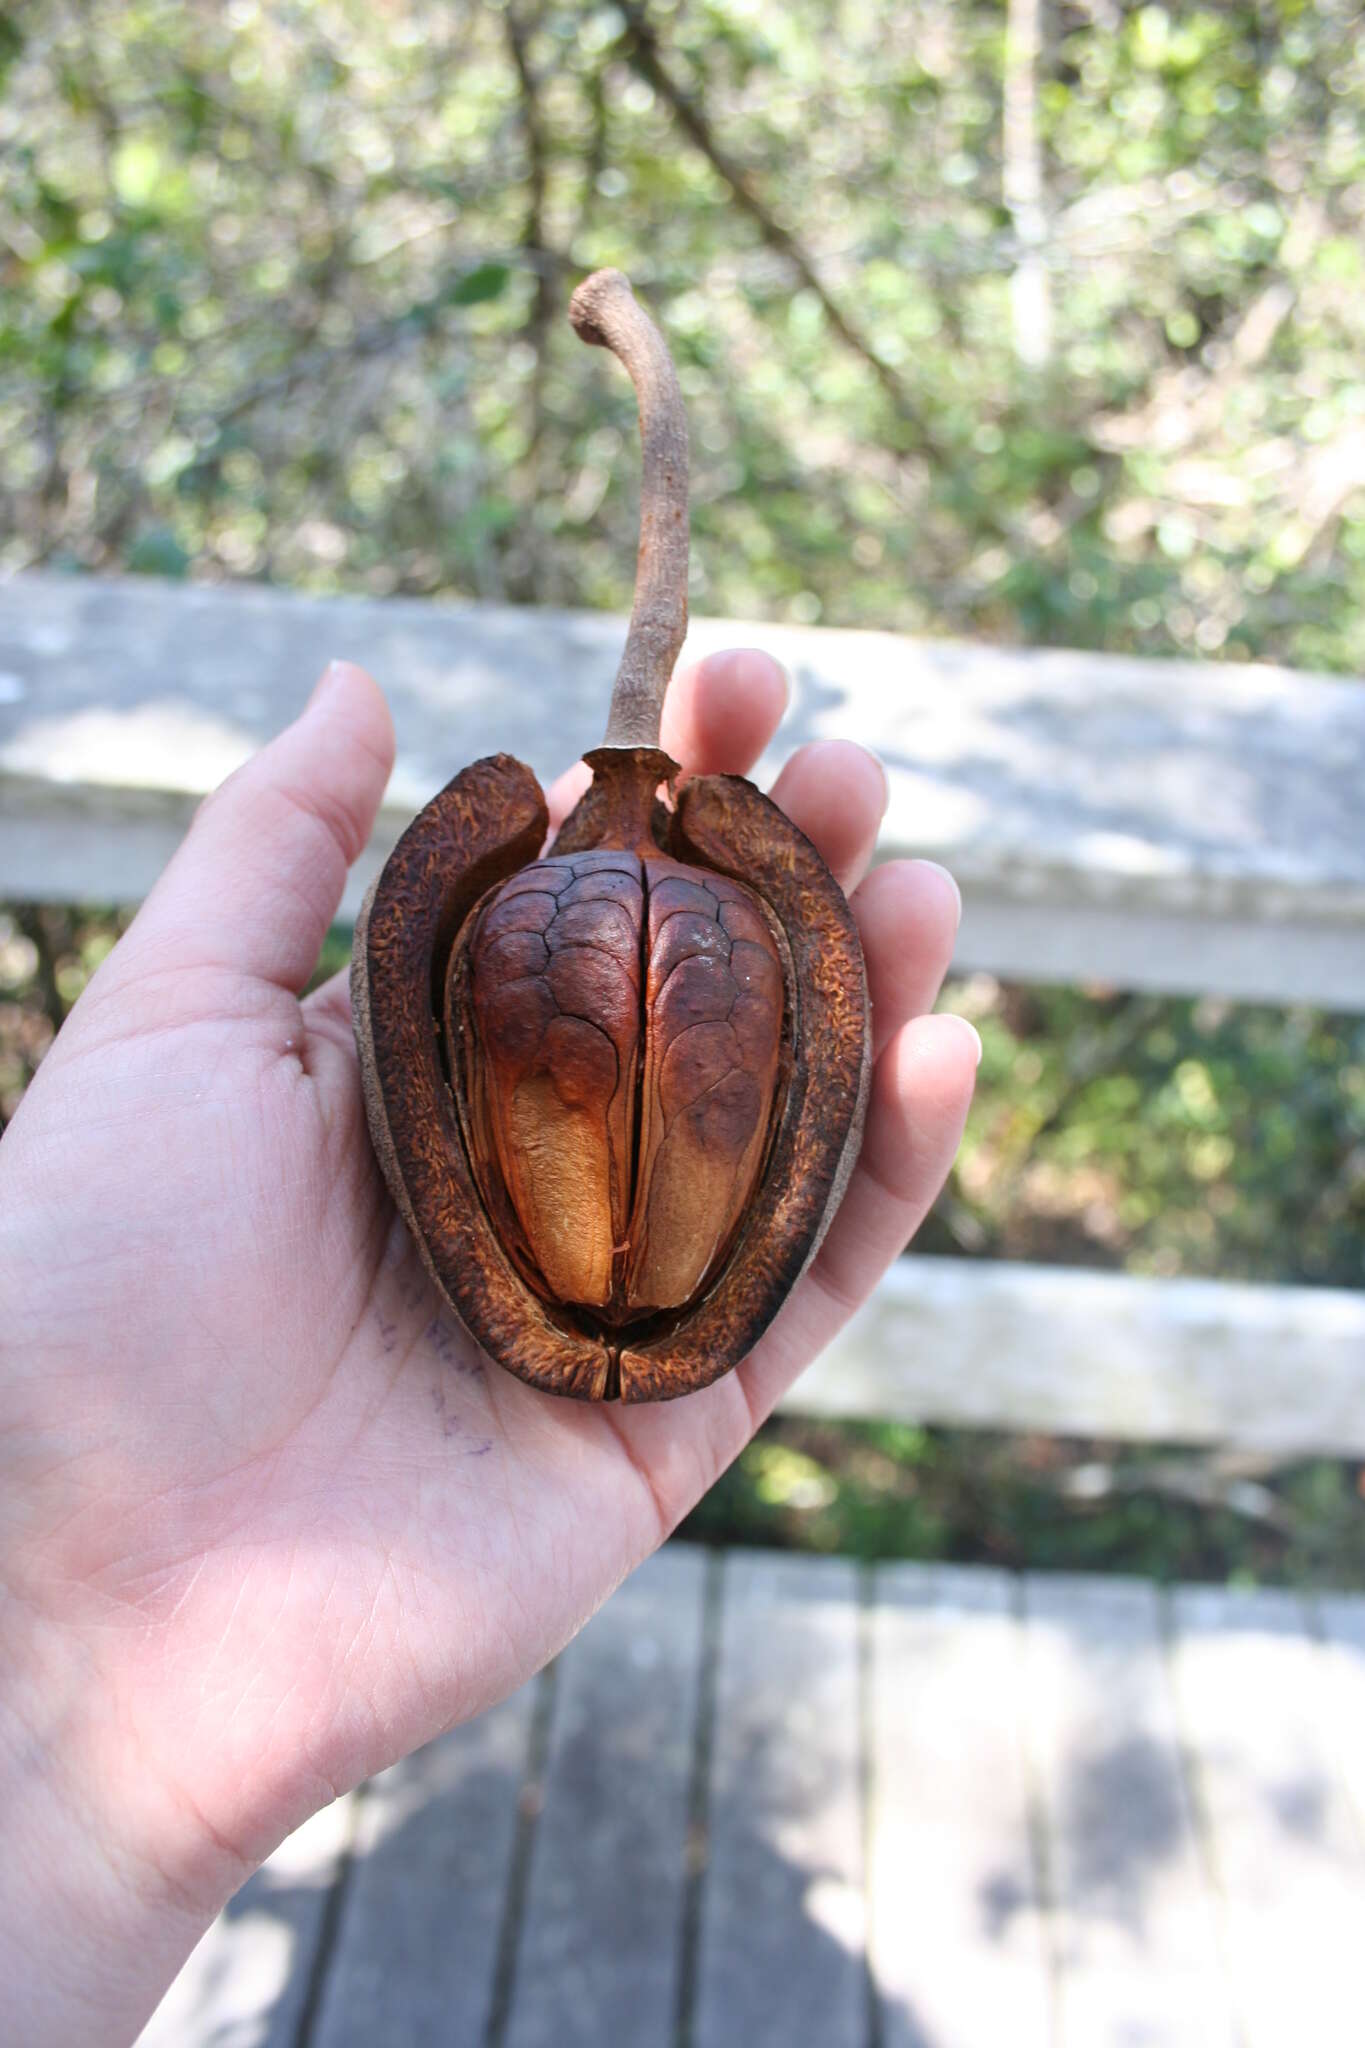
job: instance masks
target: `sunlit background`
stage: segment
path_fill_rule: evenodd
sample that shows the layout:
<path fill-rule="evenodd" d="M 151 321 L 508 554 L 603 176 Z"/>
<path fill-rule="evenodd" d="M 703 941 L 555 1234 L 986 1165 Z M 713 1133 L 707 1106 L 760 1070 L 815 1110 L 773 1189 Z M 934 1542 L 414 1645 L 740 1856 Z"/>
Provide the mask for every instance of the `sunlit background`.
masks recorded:
<path fill-rule="evenodd" d="M 695 451 L 693 608 L 714 614 L 1201 658 L 1268 660 L 1355 677 L 1365 671 L 1365 36 L 1356 6 L 995 3 L 534 5 L 52 3 L 10 7 L 0 24 L 0 564 L 346 591 L 624 608 L 634 556 L 634 413 L 625 380 L 576 344 L 562 315 L 573 281 L 602 263 L 626 268 L 667 328 L 687 398 Z M 1173 1273 L 1365 1284 L 1365 1026 L 1318 1012 L 1011 985 L 980 975 L 948 992 L 986 1040 L 980 1093 L 958 1170 L 922 1239 L 928 1249 Z M 790 1421 L 774 1425 L 706 1505 L 696 1529 L 876 1554 L 955 1555 L 1177 1571 L 1365 1575 L 1365 1519 L 1356 1467 L 1322 1460 L 1269 1473 L 1259 1515 L 1247 1495 L 1167 1498 L 1155 1453 L 1116 1452 L 1126 1484 L 1096 1503 L 1066 1484 L 1096 1446 Z M 0 912 L 0 1112 L 10 1114 L 63 1012 L 119 929 L 111 912 L 15 905 Z"/>

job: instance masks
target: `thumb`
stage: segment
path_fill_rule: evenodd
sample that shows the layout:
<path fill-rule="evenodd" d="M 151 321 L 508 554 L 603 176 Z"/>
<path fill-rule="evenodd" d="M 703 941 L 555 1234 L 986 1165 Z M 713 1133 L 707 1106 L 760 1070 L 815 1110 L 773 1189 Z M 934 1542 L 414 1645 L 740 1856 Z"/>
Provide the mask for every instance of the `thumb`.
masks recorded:
<path fill-rule="evenodd" d="M 323 673 L 302 713 L 285 731 L 236 771 L 202 804 L 189 833 L 158 881 L 120 948 L 128 962 L 152 949 L 183 966 L 224 968 L 298 992 L 310 977 L 341 898 L 347 871 L 368 840 L 394 760 L 395 741 L 391 717 L 380 689 L 364 669 L 334 660 Z"/>

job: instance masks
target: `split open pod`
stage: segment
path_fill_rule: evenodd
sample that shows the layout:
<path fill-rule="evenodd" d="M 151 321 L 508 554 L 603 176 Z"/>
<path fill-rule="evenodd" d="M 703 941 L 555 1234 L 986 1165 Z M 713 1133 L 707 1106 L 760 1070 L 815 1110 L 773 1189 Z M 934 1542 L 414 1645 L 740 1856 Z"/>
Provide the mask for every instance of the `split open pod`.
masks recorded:
<path fill-rule="evenodd" d="M 593 782 L 548 849 L 546 800 L 531 770 L 505 754 L 479 760 L 457 774 L 405 831 L 360 912 L 352 958 L 352 1003 L 370 1131 L 391 1192 L 434 1280 L 471 1335 L 503 1366 L 542 1390 L 589 1399 L 660 1400 L 700 1388 L 735 1366 L 756 1343 L 817 1249 L 840 1199 L 860 1145 L 870 1066 L 868 996 L 859 938 L 844 895 L 810 842 L 744 777 L 681 775 L 659 744 L 662 700 L 686 630 L 688 456 L 682 400 L 665 344 L 619 272 L 602 271 L 577 289 L 569 313 L 579 337 L 612 350 L 629 370 L 639 400 L 644 467 L 636 597 L 603 745 L 586 756 Z"/>

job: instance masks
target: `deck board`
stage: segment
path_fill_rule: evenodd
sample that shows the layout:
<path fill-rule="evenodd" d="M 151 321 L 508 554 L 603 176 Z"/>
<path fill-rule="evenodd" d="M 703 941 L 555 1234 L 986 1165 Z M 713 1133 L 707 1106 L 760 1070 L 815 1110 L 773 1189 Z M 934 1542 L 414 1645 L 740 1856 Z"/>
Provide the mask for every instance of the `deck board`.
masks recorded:
<path fill-rule="evenodd" d="M 708 1801 L 708 1852 L 702 1896 L 692 2037 L 694 2048 L 790 2048 L 793 2042 L 820 2043 L 822 2048 L 861 2048 L 866 2038 L 859 1610 L 857 1571 L 841 1561 L 731 1552 L 725 1564 Z"/>
<path fill-rule="evenodd" d="M 1309 1635 L 1300 1603 L 1288 1594 L 1184 1589 L 1175 1597 L 1175 1674 L 1180 1716 L 1194 1759 L 1196 1787 L 1209 1835 L 1239 2025 L 1246 2048 L 1289 2048 L 1300 2042 L 1323 2048 L 1357 2048 L 1361 2038 L 1360 1956 L 1365 1944 L 1365 1858 L 1354 1814 L 1331 1755 L 1323 1647 Z"/>
<path fill-rule="evenodd" d="M 309 2048 L 371 2048 L 380 2041 L 398 2048 L 431 2048 L 481 2039 L 491 2011 L 498 1947 L 528 1750 L 535 1690 L 529 1686 L 492 1711 L 424 1748 L 372 1781 L 359 1801 L 349 1877 L 345 1884 L 325 1989 Z"/>
<path fill-rule="evenodd" d="M 1358 1959 L 1365 1942 L 1365 1599 L 1180 1588 L 1168 1599 L 1143 1582 L 900 1565 L 862 1576 L 851 1562 L 671 1546 L 627 1583 L 540 1680 L 486 1717 L 430 1746 L 307 1824 L 234 1900 L 192 1958 L 143 2037 L 143 2048 L 541 2048 L 623 2042 L 630 2048 L 872 2048 L 1345 2048 L 1360 2041 Z"/>
<path fill-rule="evenodd" d="M 700 1552 L 677 1545 L 648 1561 L 558 1659 L 543 1803 L 535 1831 L 505 2048 L 600 2048 L 611 2041 L 634 2048 L 672 2048 L 676 2021 L 690 1787 L 703 1637 L 704 1561 Z"/>
<path fill-rule="evenodd" d="M 1007 2040 L 1016 2048 L 1050 2048 L 1050 1999 L 1020 1715 L 1022 1648 L 1009 1579 L 1003 1572 L 898 1565 L 877 1572 L 871 1662 L 870 1948 L 883 2048 L 967 2048 Z"/>
<path fill-rule="evenodd" d="M 1232 2009 L 1222 1970 L 1213 1897 L 1197 1840 L 1165 1658 L 1156 1590 L 1140 1581 L 1032 1575 L 1025 1583 L 1025 1695 L 1029 1746 L 1036 1773 L 1045 1848 L 1060 2041 L 1082 2048 L 1236 2048 Z"/>
<path fill-rule="evenodd" d="M 1159 1443 L 1237 1445 L 1289 1455 L 1365 1456 L 1365 1291 L 1136 1275 L 1016 1261 L 934 1256 L 917 1251 L 896 1261 L 832 1344 L 790 1390 L 782 1406 L 797 1413 L 1131 1439 Z"/>
<path fill-rule="evenodd" d="M 1314 1603 L 1314 1619 L 1325 1643 L 1324 1668 L 1327 1684 L 1325 1696 L 1330 1757 L 1352 1804 L 1360 1837 L 1365 1842 L 1365 1596 L 1324 1596 Z"/>

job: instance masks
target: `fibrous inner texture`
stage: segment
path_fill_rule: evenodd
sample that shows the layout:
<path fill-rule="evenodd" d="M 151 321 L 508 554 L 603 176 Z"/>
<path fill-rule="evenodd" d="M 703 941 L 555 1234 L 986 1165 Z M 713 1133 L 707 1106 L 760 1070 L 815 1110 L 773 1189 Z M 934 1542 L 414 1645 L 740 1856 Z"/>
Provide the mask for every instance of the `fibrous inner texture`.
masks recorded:
<path fill-rule="evenodd" d="M 785 984 L 778 945 L 753 893 L 733 880 L 668 859 L 600 849 L 545 859 L 517 873 L 486 904 L 469 939 L 469 982 L 474 1048 L 470 1071 L 474 1128 L 492 1155 L 535 1279 L 550 1299 L 599 1313 L 607 1323 L 686 1305 L 704 1289 L 728 1247 L 761 1170 L 779 1084 Z"/>

